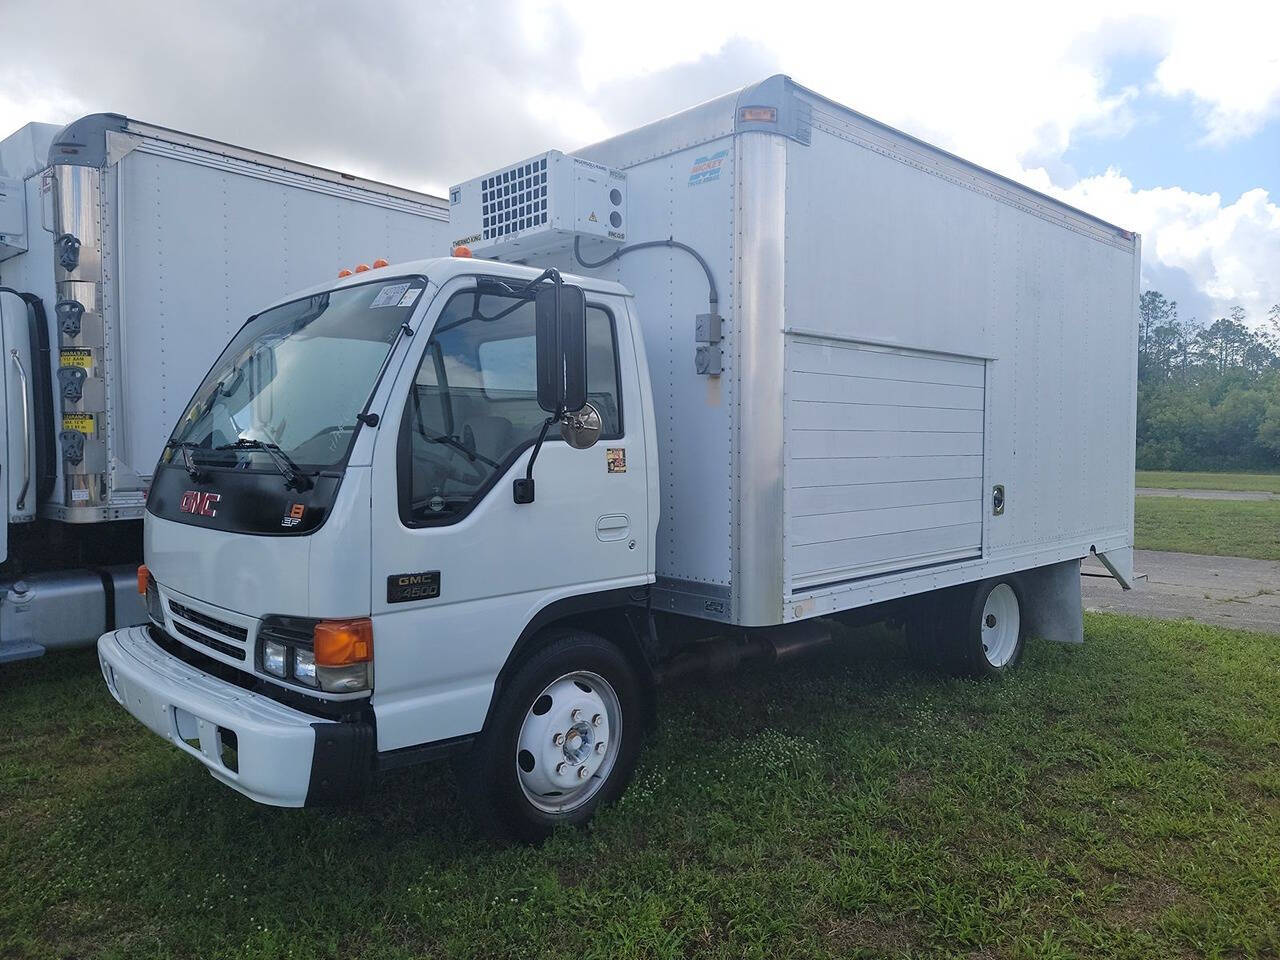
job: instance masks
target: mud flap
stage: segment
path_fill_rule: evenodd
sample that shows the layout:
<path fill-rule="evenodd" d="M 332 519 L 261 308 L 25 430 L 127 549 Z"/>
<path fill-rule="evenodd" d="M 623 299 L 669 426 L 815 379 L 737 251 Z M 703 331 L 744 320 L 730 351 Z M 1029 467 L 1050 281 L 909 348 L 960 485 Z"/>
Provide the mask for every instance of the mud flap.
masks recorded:
<path fill-rule="evenodd" d="M 1040 637 L 1053 642 L 1075 644 L 1083 644 L 1083 611 L 1079 560 L 1071 560 L 1026 571 L 1016 575 L 1021 590 L 1027 635 Z"/>

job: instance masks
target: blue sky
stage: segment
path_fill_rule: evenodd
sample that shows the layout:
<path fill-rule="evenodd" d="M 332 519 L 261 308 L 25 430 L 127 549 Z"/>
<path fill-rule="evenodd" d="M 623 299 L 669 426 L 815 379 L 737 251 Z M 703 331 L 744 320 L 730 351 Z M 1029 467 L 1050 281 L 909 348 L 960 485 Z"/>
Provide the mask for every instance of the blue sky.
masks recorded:
<path fill-rule="evenodd" d="M 1110 167 L 1126 175 L 1140 188 L 1176 186 L 1199 193 L 1218 193 L 1230 202 L 1251 188 L 1262 187 L 1274 198 L 1280 198 L 1280 119 L 1271 120 L 1250 137 L 1226 144 L 1205 142 L 1205 111 L 1188 95 L 1169 97 L 1151 88 L 1160 56 L 1117 56 L 1104 63 L 1105 92 L 1116 96 L 1131 91 L 1128 107 L 1133 116 L 1132 127 L 1122 134 L 1082 131 L 1060 157 L 1067 176 L 1086 177 L 1100 175 Z"/>

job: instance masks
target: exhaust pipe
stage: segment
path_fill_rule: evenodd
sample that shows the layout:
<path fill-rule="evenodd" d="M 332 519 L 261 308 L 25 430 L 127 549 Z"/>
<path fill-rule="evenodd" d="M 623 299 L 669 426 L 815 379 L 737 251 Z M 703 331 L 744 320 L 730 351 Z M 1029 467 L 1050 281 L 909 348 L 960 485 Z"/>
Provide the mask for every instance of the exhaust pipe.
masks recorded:
<path fill-rule="evenodd" d="M 713 675 L 737 669 L 742 663 L 752 660 L 763 660 L 775 664 L 798 657 L 830 643 L 834 638 L 831 622 L 810 620 L 776 627 L 749 629 L 739 636 L 722 638 L 699 643 L 692 648 L 678 655 L 660 671 L 659 680 L 663 682 L 695 675 Z"/>

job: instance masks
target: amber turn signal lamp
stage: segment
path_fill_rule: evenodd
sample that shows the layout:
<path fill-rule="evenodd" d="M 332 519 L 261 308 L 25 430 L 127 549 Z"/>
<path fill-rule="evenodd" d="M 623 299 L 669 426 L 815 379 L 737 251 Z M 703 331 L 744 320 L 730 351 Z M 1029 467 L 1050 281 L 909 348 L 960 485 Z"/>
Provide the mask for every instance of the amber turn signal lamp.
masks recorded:
<path fill-rule="evenodd" d="M 372 268 L 376 269 L 383 268 L 389 265 L 389 262 L 384 258 L 378 258 L 373 261 Z"/>
<path fill-rule="evenodd" d="M 373 657 L 373 640 L 371 619 L 366 618 L 346 620 L 322 621 L 316 624 L 313 635 L 315 662 L 317 666 L 340 666 L 371 661 Z"/>
<path fill-rule="evenodd" d="M 145 595 L 150 575 L 148 567 L 144 564 L 138 566 L 137 571 L 137 590 L 140 595 Z"/>
<path fill-rule="evenodd" d="M 340 270 L 338 274 L 338 278 L 343 278 L 348 277 L 352 275 L 352 270 L 343 268 L 345 269 Z"/>
<path fill-rule="evenodd" d="M 451 255 L 454 257 L 465 258 L 470 258 L 472 255 L 470 248 L 465 245 L 459 245 L 453 248 Z"/>

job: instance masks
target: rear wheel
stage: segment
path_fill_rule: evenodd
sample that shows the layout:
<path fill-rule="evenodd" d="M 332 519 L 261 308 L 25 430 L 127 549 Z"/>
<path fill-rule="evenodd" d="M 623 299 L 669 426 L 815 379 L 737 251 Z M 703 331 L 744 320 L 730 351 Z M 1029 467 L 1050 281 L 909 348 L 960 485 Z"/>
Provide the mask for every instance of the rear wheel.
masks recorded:
<path fill-rule="evenodd" d="M 1002 676 L 1016 665 L 1023 651 L 1024 635 L 1021 595 L 1012 579 L 993 579 L 972 585 L 946 589 L 920 599 L 907 619 L 907 637 L 913 653 L 924 662 L 958 674 L 978 678 Z"/>
<path fill-rule="evenodd" d="M 577 630 L 556 632 L 553 639 L 519 666 L 506 684 L 475 753 L 473 763 L 463 762 L 458 769 L 464 781 L 472 776 L 495 820 L 518 838 L 533 841 L 542 840 L 559 825 L 579 825 L 587 822 L 599 807 L 618 798 L 631 777 L 639 751 L 642 730 L 640 678 L 626 655 L 611 643 L 595 635 Z"/>
<path fill-rule="evenodd" d="M 1021 596 L 1014 582 L 1007 579 L 995 579 L 978 584 L 973 594 L 964 631 L 956 649 L 956 664 L 960 672 L 979 678 L 999 676 L 1014 668 L 1022 654 L 1024 637 Z"/>

